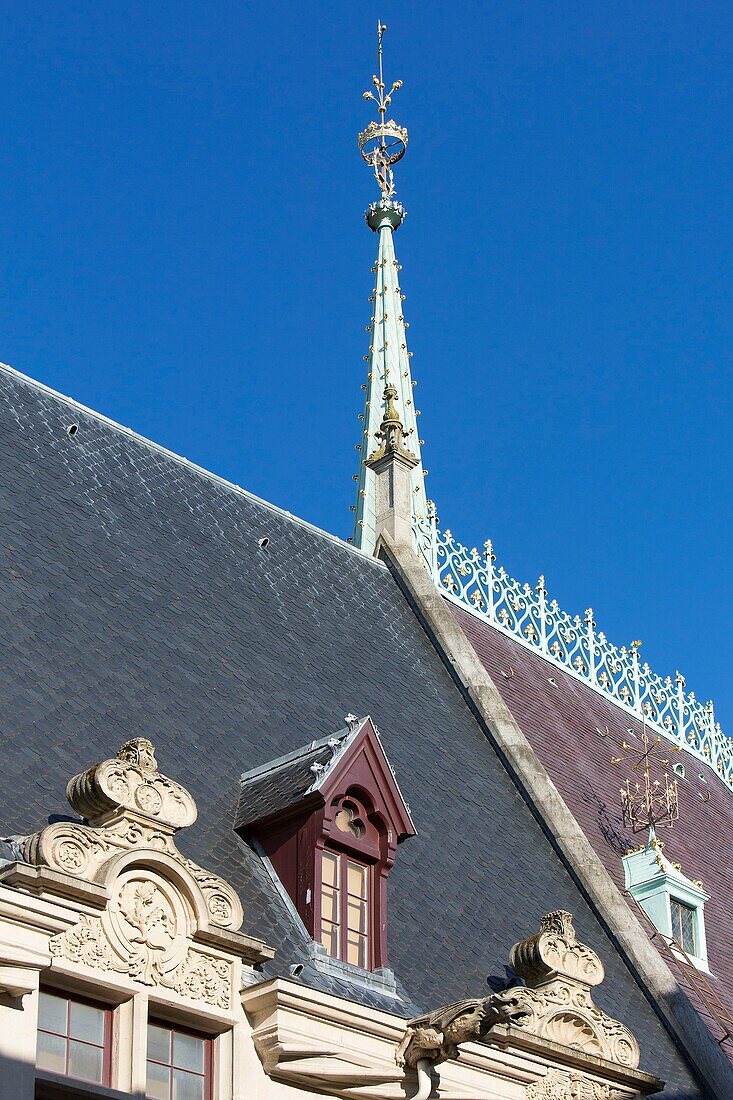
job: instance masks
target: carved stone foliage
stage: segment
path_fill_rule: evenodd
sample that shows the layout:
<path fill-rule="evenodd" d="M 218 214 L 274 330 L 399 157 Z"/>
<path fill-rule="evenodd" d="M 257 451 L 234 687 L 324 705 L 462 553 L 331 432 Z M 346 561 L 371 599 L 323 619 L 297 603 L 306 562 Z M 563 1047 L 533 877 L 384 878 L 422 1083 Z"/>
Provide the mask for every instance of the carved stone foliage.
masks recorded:
<path fill-rule="evenodd" d="M 559 1070 L 550 1070 L 547 1076 L 528 1086 L 526 1095 L 528 1100 L 611 1100 L 612 1094 L 610 1086 L 603 1083 L 592 1081 L 580 1074 L 574 1073 L 569 1073 Z"/>
<path fill-rule="evenodd" d="M 159 773 L 152 743 L 139 737 L 123 745 L 116 758 L 99 763 L 70 781 L 66 790 L 72 806 L 86 817 L 86 822 L 57 822 L 19 842 L 19 855 L 23 861 L 106 887 L 109 899 L 100 915 L 82 914 L 74 926 L 50 939 L 50 952 L 55 957 L 97 969 L 119 972 L 146 986 L 161 986 L 223 1010 L 232 1007 L 233 957 L 238 953 L 255 962 L 264 946 L 236 933 L 244 919 L 239 898 L 227 882 L 179 854 L 173 838 L 177 829 L 196 821 L 195 800 L 183 787 Z"/>
<path fill-rule="evenodd" d="M 114 759 L 107 760 L 74 777 L 67 786 L 67 795 L 72 806 L 86 818 L 86 823 L 58 822 L 22 840 L 19 845 L 20 855 L 25 862 L 58 870 L 89 881 L 105 882 L 110 861 L 128 851 L 147 850 L 169 855 L 197 881 L 206 901 L 209 921 L 221 927 L 236 931 L 241 926 L 243 915 L 238 896 L 225 881 L 182 856 L 177 850 L 173 837 L 177 830 L 193 823 L 197 815 L 195 802 L 187 790 L 159 772 L 152 744 L 144 738 L 136 738 L 123 745 Z"/>
<path fill-rule="evenodd" d="M 557 910 L 542 917 L 539 933 L 515 945 L 510 954 L 511 967 L 525 983 L 480 1000 L 470 1000 L 447 1006 L 410 1022 L 397 1052 L 398 1064 L 414 1067 L 420 1059 L 427 1058 L 434 1064 L 457 1057 L 459 1045 L 463 1042 L 512 1033 L 560 1044 L 580 1053 L 603 1058 L 630 1069 L 639 1065 L 639 1048 L 635 1038 L 626 1027 L 597 1008 L 592 1000 L 591 988 L 603 980 L 604 973 L 600 959 L 589 947 L 577 941 L 570 913 Z M 585 1093 L 579 1091 L 578 1096 L 585 1100 Z"/>
<path fill-rule="evenodd" d="M 539 933 L 515 945 L 510 952 L 510 962 L 515 971 L 529 984 L 537 984 L 556 974 L 560 974 L 593 987 L 603 982 L 604 972 L 600 958 L 588 947 L 578 942 L 572 922 L 571 913 L 561 910 L 548 913 L 541 918 Z"/>

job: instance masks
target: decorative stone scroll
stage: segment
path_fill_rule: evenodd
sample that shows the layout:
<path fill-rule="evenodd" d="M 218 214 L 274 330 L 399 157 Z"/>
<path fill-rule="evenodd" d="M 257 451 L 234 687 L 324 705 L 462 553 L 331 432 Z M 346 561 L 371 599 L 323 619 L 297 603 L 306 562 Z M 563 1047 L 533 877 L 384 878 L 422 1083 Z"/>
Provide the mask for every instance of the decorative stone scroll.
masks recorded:
<path fill-rule="evenodd" d="M 493 1010 L 512 1008 L 519 1014 L 511 1023 L 520 1030 L 632 1069 L 638 1067 L 640 1054 L 638 1042 L 627 1028 L 594 1005 L 590 989 L 603 981 L 604 973 L 601 959 L 588 947 L 577 941 L 570 913 L 560 910 L 545 915 L 541 920 L 538 934 L 515 945 L 510 954 L 510 964 L 527 985 L 495 994 L 491 1001 Z M 492 1027 L 495 1032 L 505 1026 L 501 1019 Z"/>
<path fill-rule="evenodd" d="M 541 920 L 539 933 L 513 946 L 510 956 L 511 966 L 524 983 L 483 999 L 468 1000 L 444 1007 L 411 1021 L 397 1052 L 397 1064 L 414 1068 L 421 1059 L 428 1059 L 433 1065 L 458 1056 L 460 1043 L 511 1036 L 528 1039 L 531 1045 L 551 1043 L 570 1048 L 578 1055 L 600 1058 L 632 1071 L 639 1065 L 639 1046 L 629 1029 L 594 1006 L 590 988 L 601 983 L 604 976 L 601 960 L 591 949 L 577 940 L 570 914 L 561 910 L 546 914 Z M 562 1091 L 567 1083 L 557 1078 L 555 1091 L 537 1092 L 536 1097 L 562 1100 L 566 1097 L 594 1100 L 611 1094 L 592 1091 L 593 1081 L 581 1090 Z M 554 1079 L 547 1084 L 548 1089 L 555 1088 Z"/>
<path fill-rule="evenodd" d="M 123 745 L 117 755 L 72 778 L 66 792 L 72 807 L 86 818 L 85 822 L 57 822 L 30 836 L 16 839 L 16 852 L 23 862 L 105 887 L 108 899 L 100 915 L 82 914 L 77 924 L 50 939 L 52 956 L 93 968 L 121 973 L 145 986 L 160 986 L 222 1010 L 233 1007 L 234 958 L 256 963 L 274 954 L 264 945 L 237 932 L 244 920 L 240 899 L 228 883 L 179 854 L 173 834 L 196 821 L 196 804 L 187 790 L 159 772 L 151 742 L 137 737 Z"/>

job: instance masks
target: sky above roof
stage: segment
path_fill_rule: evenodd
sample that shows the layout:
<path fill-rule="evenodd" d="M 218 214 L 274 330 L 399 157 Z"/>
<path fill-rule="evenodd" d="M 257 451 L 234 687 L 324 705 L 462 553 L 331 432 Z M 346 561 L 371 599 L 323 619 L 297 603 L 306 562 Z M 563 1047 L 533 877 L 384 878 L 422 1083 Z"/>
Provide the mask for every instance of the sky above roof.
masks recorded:
<path fill-rule="evenodd" d="M 499 562 L 522 581 L 546 574 L 548 591 L 570 612 L 594 606 L 598 626 L 619 644 L 641 637 L 645 656 L 662 675 L 680 668 L 700 697 L 713 697 L 724 728 L 733 733 L 730 629 L 733 611 L 728 562 L 733 535 L 731 425 L 731 20 L 723 2 L 584 4 L 402 2 L 393 11 L 356 4 L 71 4 L 4 6 L 2 274 L 0 359 L 337 535 L 349 535 L 373 263 L 377 243 L 361 216 L 377 189 L 356 150 L 355 134 L 372 116 L 361 96 L 373 72 L 376 18 L 386 21 L 385 76 L 404 80 L 392 113 L 410 129 L 410 147 L 397 172 L 398 193 L 409 215 L 396 237 L 428 478 L 443 524 L 470 546 L 492 537 Z"/>

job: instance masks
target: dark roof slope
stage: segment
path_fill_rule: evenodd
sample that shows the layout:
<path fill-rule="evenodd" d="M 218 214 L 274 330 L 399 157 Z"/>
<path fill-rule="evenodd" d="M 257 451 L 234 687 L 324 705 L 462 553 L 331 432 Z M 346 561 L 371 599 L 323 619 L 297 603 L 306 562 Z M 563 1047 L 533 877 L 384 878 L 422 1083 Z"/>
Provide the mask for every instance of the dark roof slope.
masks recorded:
<path fill-rule="evenodd" d="M 607 699 L 471 613 L 451 604 L 451 609 L 517 721 L 613 879 L 623 890 L 624 876 L 621 857 L 644 838 L 627 831 L 623 825 L 619 787 L 625 774 L 610 763 L 624 740 L 641 737 L 642 725 Z M 684 752 L 677 759 L 685 765 L 685 777 L 679 780 L 680 818 L 671 829 L 658 830 L 668 858 L 679 863 L 689 879 L 702 880 L 710 899 L 704 906 L 710 969 L 709 984 L 731 1014 L 733 1007 L 733 795 L 715 772 L 692 755 Z M 682 985 L 691 995 L 717 1042 L 725 1034 L 705 1003 L 689 987 L 695 976 L 683 965 L 674 968 Z M 725 1040 L 721 1045 L 733 1061 L 733 1041 Z"/>
<path fill-rule="evenodd" d="M 670 1081 L 667 1097 L 699 1096 L 685 1063 L 509 777 L 385 567 L 342 544 L 7 370 L 0 370 L 0 619 L 4 639 L 0 657 L 0 703 L 4 722 L 2 828 L 6 833 L 30 833 L 54 813 L 68 812 L 63 793 L 67 779 L 137 734 L 153 740 L 161 770 L 186 785 L 198 802 L 199 820 L 179 838 L 183 852 L 229 879 L 244 900 L 245 930 L 281 948 L 274 965 L 282 972 L 294 961 L 308 961 L 305 938 L 258 857 L 232 831 L 241 773 L 334 730 L 348 712 L 373 715 L 420 834 L 400 851 L 389 882 L 390 961 L 413 999 L 394 1002 L 305 968 L 302 980 L 406 1015 L 482 992 L 487 972 L 501 973 L 512 943 L 536 930 L 541 913 L 561 907 L 574 913 L 578 935 L 602 955 L 607 976 L 597 998 L 603 1008 L 629 1025 L 641 1042 L 643 1067 Z M 73 438 L 66 433 L 72 420 L 80 426 Z M 263 535 L 270 539 L 266 553 L 257 544 Z"/>
<path fill-rule="evenodd" d="M 239 830 L 256 821 L 264 819 L 298 802 L 310 791 L 318 786 L 316 772 L 325 771 L 325 766 L 333 760 L 336 749 L 340 750 L 351 732 L 347 729 L 306 745 L 242 775 L 240 792 L 234 826 Z"/>

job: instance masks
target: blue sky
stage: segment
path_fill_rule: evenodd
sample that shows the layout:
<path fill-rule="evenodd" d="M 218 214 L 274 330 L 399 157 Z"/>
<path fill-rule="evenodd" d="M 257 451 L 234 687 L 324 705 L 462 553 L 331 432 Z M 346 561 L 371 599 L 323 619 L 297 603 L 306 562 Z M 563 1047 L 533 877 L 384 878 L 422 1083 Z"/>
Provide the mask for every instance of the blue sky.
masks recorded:
<path fill-rule="evenodd" d="M 377 15 L 386 22 L 386 77 L 404 79 L 393 114 L 410 129 L 410 148 L 397 173 L 398 193 L 410 215 L 396 237 L 429 480 L 443 523 L 470 546 L 492 537 L 500 563 L 523 581 L 545 572 L 550 593 L 571 612 L 594 606 L 598 626 L 619 643 L 641 637 L 646 657 L 662 675 L 680 668 L 699 697 L 713 697 L 723 725 L 733 733 L 730 553 L 733 538 L 731 352 L 731 19 L 728 4 L 713 2 L 397 3 L 379 9 L 363 3 L 58 3 L 3 4 L 0 359 L 334 533 L 349 535 L 375 240 L 361 216 L 376 187 L 356 151 L 355 134 L 372 117 L 360 94 L 371 79 Z"/>

